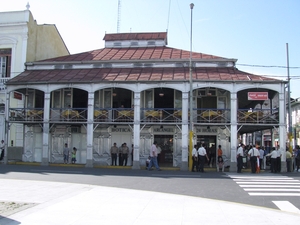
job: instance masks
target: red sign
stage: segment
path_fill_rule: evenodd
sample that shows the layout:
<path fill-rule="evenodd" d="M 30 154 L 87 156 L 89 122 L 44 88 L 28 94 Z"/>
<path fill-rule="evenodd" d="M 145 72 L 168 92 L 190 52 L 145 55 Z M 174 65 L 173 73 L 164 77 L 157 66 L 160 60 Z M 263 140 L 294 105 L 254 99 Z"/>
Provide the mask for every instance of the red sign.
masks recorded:
<path fill-rule="evenodd" d="M 248 100 L 268 100 L 268 92 L 248 92 Z"/>
<path fill-rule="evenodd" d="M 14 92 L 13 95 L 14 98 L 20 100 L 22 100 L 22 94 L 17 92 Z"/>

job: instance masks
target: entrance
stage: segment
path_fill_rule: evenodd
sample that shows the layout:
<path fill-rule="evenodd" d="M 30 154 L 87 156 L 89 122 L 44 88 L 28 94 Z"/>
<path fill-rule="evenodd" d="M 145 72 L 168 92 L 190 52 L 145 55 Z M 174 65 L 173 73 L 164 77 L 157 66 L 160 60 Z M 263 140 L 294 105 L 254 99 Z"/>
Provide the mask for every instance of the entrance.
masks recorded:
<path fill-rule="evenodd" d="M 158 154 L 158 165 L 161 167 L 172 167 L 173 165 L 173 135 L 155 135 L 154 138 L 155 142 L 156 140 L 158 144 L 158 150 L 162 149 L 161 150 L 160 154 Z"/>
<path fill-rule="evenodd" d="M 211 165 L 213 168 L 216 164 L 216 160 L 217 150 L 216 145 L 217 147 L 216 140 L 216 136 L 212 136 L 198 135 L 197 138 L 197 144 L 198 148 L 204 143 L 206 147 L 205 147 L 209 160 L 208 162 L 206 158 L 205 161 L 205 167 L 207 167 Z"/>

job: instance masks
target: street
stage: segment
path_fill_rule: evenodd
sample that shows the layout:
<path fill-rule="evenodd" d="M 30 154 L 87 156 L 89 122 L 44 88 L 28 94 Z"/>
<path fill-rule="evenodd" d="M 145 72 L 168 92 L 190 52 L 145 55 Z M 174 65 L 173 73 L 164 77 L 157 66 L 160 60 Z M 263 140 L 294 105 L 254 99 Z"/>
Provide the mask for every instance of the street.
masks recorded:
<path fill-rule="evenodd" d="M 58 167 L 51 166 L 47 167 L 38 166 L 16 165 L 0 165 L 0 179 L 13 179 L 58 182 L 75 183 L 109 187 L 113 187 L 129 189 L 150 191 L 214 199 L 265 207 L 279 210 L 281 202 L 290 204 L 299 210 L 300 208 L 300 173 L 293 173 L 271 174 L 266 171 L 259 174 L 244 173 L 240 174 L 234 173 L 221 173 L 213 172 L 197 173 L 178 171 L 170 171 L 166 170 L 160 171 L 133 170 L 128 168 L 120 169 L 85 168 L 68 166 Z"/>

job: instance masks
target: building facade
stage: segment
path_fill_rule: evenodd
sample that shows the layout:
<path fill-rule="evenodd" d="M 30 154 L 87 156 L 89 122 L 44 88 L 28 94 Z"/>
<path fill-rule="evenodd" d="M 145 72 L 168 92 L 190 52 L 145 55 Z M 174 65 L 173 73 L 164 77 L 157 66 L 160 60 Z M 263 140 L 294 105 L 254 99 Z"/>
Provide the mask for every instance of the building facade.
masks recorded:
<path fill-rule="evenodd" d="M 48 58 L 66 55 L 69 55 L 69 52 L 55 25 L 43 24 L 45 25 L 38 25 L 29 10 L 29 6 L 27 6 L 27 10 L 22 11 L 4 12 L 0 12 L 0 95 L 0 104 L 1 108 L 0 113 L 0 140 L 5 139 L 9 140 L 8 146 L 13 147 L 23 147 L 24 142 L 23 137 L 23 124 L 11 124 L 10 128 L 10 132 L 8 132 L 8 123 L 5 123 L 5 108 L 7 100 L 6 97 L 6 82 L 21 73 L 25 70 L 25 62 L 31 61 L 42 60 Z M 24 107 L 24 96 L 16 91 L 11 94 L 10 102 L 9 103 L 10 107 Z M 9 137 L 5 137 L 6 133 Z"/>
<path fill-rule="evenodd" d="M 286 82 L 243 72 L 235 67 L 236 60 L 200 53 L 167 47 L 167 32 L 158 32 L 154 33 L 128 33 L 106 34 L 104 38 L 105 48 L 83 53 L 26 63 L 26 71 L 7 82 L 7 105 L 17 90 L 25 100 L 24 107 L 7 107 L 6 116 L 8 124 L 22 124 L 24 128 L 24 138 L 23 161 L 39 162 L 43 165 L 63 162 L 63 147 L 65 143 L 77 149 L 77 162 L 90 167 L 97 165 L 111 165 L 110 147 L 115 143 L 120 147 L 125 142 L 133 155 L 128 157 L 128 165 L 135 169 L 139 169 L 145 164 L 152 142 L 157 141 L 161 149 L 159 160 L 160 165 L 171 166 L 187 170 L 189 159 L 189 145 L 205 143 L 207 147 L 212 149 L 222 144 L 224 155 L 228 158 L 231 170 L 236 171 L 236 151 L 242 135 L 276 127 L 279 131 L 281 146 L 284 146 L 286 138 L 285 101 L 285 88 Z M 263 104 L 268 99 L 273 100 L 277 95 L 279 107 L 275 112 L 271 104 L 267 106 Z M 191 101 L 192 109 L 188 109 Z"/>

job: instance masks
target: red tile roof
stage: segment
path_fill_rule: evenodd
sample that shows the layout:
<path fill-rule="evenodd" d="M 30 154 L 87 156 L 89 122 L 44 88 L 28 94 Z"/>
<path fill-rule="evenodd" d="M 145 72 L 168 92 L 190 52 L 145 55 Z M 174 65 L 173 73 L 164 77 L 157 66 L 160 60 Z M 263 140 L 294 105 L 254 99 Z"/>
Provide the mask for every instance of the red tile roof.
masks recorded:
<path fill-rule="evenodd" d="M 114 68 L 96 68 L 94 69 L 73 69 L 51 70 L 28 70 L 8 81 L 7 84 L 42 83 L 84 83 L 122 81 L 126 82 L 147 81 L 189 81 L 189 68 L 138 68 L 128 69 L 122 68 L 118 69 Z M 204 81 L 275 81 L 279 81 L 274 79 L 268 78 L 247 73 L 240 71 L 234 68 L 196 68 L 193 72 L 193 80 Z"/>
<path fill-rule="evenodd" d="M 167 37 L 167 32 L 156 32 L 152 33 L 119 33 L 105 34 L 103 40 L 108 41 L 113 41 L 132 40 L 165 40 Z"/>
<path fill-rule="evenodd" d="M 189 59 L 190 55 L 190 51 L 167 47 L 140 47 L 138 48 L 105 48 L 77 54 L 64 56 L 50 59 L 43 60 L 43 62 L 63 62 L 70 61 L 68 62 L 77 61 L 93 61 L 116 60 L 167 60 L 165 59 L 172 60 L 185 59 Z M 226 59 L 221 57 L 207 54 L 201 53 L 192 52 L 192 59 Z"/>

